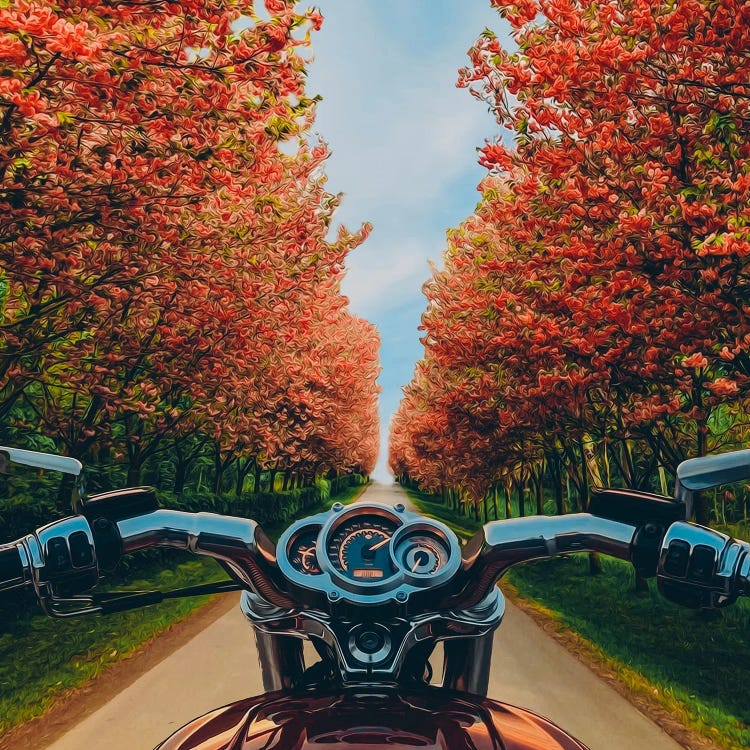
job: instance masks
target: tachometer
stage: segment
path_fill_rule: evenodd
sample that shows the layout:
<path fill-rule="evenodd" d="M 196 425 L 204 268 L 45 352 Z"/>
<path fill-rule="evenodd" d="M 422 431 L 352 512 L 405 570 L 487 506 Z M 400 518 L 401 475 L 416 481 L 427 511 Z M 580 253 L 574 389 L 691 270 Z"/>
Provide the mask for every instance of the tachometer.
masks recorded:
<path fill-rule="evenodd" d="M 319 527 L 309 527 L 296 534 L 291 540 L 288 547 L 288 557 L 293 567 L 298 571 L 305 574 L 313 575 L 317 575 L 322 572 L 318 564 L 316 546 Z"/>
<path fill-rule="evenodd" d="M 359 516 L 351 516 L 344 520 L 334 531 L 328 542 L 326 553 L 329 560 L 335 569 L 350 579 L 362 582 L 377 582 L 391 577 L 395 571 L 392 565 L 389 547 L 392 535 L 398 527 L 397 521 L 385 516 L 370 514 L 366 514 Z"/>

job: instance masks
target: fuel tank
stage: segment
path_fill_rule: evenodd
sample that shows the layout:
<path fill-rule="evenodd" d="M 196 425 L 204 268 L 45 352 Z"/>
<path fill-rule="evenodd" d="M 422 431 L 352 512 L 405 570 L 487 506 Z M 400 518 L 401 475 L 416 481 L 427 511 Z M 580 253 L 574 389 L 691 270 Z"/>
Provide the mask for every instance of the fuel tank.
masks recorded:
<path fill-rule="evenodd" d="M 438 688 L 427 687 L 409 692 L 388 692 L 381 690 L 357 690 L 330 692 L 311 689 L 305 691 L 272 693 L 239 701 L 195 719 L 162 743 L 156 750 L 413 750 L 420 747 L 429 750 L 586 750 L 585 746 L 569 736 L 551 722 L 528 711 L 488 699 Z"/>

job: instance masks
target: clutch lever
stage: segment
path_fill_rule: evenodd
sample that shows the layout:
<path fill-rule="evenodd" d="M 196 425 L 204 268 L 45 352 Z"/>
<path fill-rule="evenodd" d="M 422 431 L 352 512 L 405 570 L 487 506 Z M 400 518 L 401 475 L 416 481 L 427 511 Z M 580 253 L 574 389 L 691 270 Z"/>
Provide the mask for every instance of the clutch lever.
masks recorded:
<path fill-rule="evenodd" d="M 154 590 L 144 591 L 114 591 L 65 598 L 53 597 L 47 601 L 45 609 L 52 616 L 58 618 L 67 618 L 91 614 L 111 614 L 135 609 L 160 603 L 166 600 L 224 593 L 242 590 L 242 586 L 232 581 L 224 581 L 197 585 L 164 592 Z"/>

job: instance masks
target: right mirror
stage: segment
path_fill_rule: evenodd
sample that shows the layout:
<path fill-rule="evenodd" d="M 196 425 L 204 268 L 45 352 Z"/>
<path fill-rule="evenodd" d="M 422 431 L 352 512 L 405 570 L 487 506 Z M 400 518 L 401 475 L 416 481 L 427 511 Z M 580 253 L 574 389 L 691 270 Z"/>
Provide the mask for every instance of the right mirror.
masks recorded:
<path fill-rule="evenodd" d="M 675 497 L 689 505 L 692 493 L 710 488 L 741 481 L 750 477 L 750 449 L 715 455 L 711 455 L 690 459 L 683 462 L 678 466 L 675 489 Z"/>

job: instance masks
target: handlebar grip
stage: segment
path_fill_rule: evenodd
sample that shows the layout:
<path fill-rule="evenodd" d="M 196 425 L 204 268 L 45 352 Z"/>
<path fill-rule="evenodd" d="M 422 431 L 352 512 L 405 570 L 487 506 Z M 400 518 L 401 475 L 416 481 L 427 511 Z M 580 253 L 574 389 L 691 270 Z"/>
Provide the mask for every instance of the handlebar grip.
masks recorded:
<path fill-rule="evenodd" d="M 6 590 L 22 586 L 26 583 L 25 576 L 25 567 L 24 560 L 19 547 L 14 543 L 0 546 L 0 590 Z"/>
<path fill-rule="evenodd" d="M 741 595 L 748 597 L 750 597 L 750 542 L 741 542 L 745 552 L 740 568 L 738 576 L 738 584 L 741 590 Z"/>
<path fill-rule="evenodd" d="M 750 543 L 735 540 L 724 534 L 709 528 L 684 522 L 677 522 L 671 526 L 663 540 L 657 573 L 658 588 L 665 597 L 678 604 L 691 608 L 707 609 L 724 607 L 734 602 L 738 596 L 750 594 Z"/>

